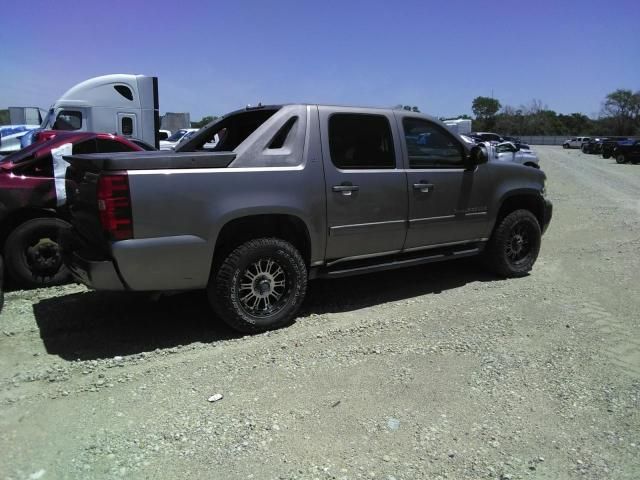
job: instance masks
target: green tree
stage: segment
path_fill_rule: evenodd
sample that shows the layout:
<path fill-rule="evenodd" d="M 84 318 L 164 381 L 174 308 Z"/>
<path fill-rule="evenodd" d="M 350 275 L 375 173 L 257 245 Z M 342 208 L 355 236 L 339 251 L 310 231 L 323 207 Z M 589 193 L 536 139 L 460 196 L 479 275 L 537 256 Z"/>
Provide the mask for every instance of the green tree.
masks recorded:
<path fill-rule="evenodd" d="M 218 118 L 217 116 L 204 116 L 200 121 L 192 122 L 191 123 L 191 128 L 201 128 Z"/>
<path fill-rule="evenodd" d="M 478 96 L 472 101 L 472 110 L 476 118 L 473 124 L 474 130 L 490 130 L 494 128 L 496 123 L 496 113 L 500 110 L 501 106 L 500 102 L 496 99 L 488 97 Z"/>
<path fill-rule="evenodd" d="M 602 110 L 603 115 L 612 119 L 616 135 L 626 135 L 633 134 L 635 130 L 639 127 L 640 117 L 640 91 L 634 92 L 629 89 L 619 89 L 607 95 L 603 103 Z"/>
<path fill-rule="evenodd" d="M 501 105 L 499 101 L 495 99 L 488 97 L 478 96 L 473 100 L 472 105 L 472 110 L 477 119 L 486 120 L 495 116 L 500 109 Z"/>

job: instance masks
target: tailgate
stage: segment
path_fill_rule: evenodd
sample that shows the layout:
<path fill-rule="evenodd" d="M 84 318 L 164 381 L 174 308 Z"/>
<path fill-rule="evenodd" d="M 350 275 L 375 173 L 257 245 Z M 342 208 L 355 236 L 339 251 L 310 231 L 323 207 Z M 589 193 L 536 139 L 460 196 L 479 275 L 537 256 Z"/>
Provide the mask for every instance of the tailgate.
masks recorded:
<path fill-rule="evenodd" d="M 100 174 L 100 170 L 90 162 L 78 160 L 71 157 L 66 157 L 71 164 L 66 171 L 65 184 L 67 199 L 66 211 L 74 228 L 74 238 L 68 238 L 65 244 L 65 250 L 80 252 L 84 258 L 95 260 L 102 260 L 110 257 L 110 244 L 101 226 L 97 198 L 97 185 Z"/>

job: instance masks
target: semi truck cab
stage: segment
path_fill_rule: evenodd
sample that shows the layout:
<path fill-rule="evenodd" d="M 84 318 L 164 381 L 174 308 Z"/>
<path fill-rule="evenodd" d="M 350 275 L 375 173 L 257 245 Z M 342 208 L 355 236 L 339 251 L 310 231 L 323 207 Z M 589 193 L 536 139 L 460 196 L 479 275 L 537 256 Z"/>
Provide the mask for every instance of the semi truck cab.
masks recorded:
<path fill-rule="evenodd" d="M 133 139 L 141 140 L 159 148 L 158 132 L 160 127 L 158 85 L 157 77 L 126 74 L 113 74 L 92 78 L 75 85 L 57 100 L 48 112 L 41 127 L 48 130 L 87 131 L 110 133 Z"/>

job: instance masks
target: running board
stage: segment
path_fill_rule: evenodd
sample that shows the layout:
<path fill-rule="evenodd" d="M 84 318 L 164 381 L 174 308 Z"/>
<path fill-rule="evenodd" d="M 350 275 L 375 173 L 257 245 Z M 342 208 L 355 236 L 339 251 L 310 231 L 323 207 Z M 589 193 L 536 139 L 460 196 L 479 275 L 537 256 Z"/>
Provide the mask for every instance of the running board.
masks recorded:
<path fill-rule="evenodd" d="M 340 265 L 344 268 L 331 268 L 321 267 L 311 272 L 310 278 L 336 278 L 388 270 L 405 267 L 415 266 L 430 263 L 457 258 L 467 257 L 477 255 L 482 251 L 482 247 L 475 247 L 462 250 L 451 250 L 444 252 L 433 253 L 429 255 L 425 256 L 407 258 L 397 257 L 391 260 L 387 258 L 387 262 L 364 265 L 360 264 L 356 266 L 351 267 Z"/>

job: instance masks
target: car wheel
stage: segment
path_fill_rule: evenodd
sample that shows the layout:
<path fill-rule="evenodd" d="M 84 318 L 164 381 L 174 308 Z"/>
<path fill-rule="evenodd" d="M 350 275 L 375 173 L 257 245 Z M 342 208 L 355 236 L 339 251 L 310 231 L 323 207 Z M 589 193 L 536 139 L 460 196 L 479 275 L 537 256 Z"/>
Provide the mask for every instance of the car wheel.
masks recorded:
<path fill-rule="evenodd" d="M 245 333 L 256 333 L 281 327 L 292 322 L 305 297 L 307 285 L 307 271 L 305 263 L 298 250 L 288 242 L 275 238 L 262 238 L 249 241 L 233 250 L 213 273 L 208 289 L 209 299 L 216 314 L 233 329 Z"/>
<path fill-rule="evenodd" d="M 569 148 L 567 144 L 563 144 L 563 148 L 566 149 L 568 149 Z"/>
<path fill-rule="evenodd" d="M 627 160 L 624 154 L 617 154 L 616 157 L 616 163 L 621 164 L 627 163 L 626 162 Z"/>
<path fill-rule="evenodd" d="M 585 154 L 589 153 L 587 147 L 583 145 L 581 148 L 582 152 Z"/>
<path fill-rule="evenodd" d="M 484 253 L 486 265 L 498 275 L 505 277 L 521 277 L 526 275 L 532 268 L 537 258 L 541 243 L 541 229 L 535 216 L 529 210 L 519 209 L 506 216 L 495 229 Z"/>
<path fill-rule="evenodd" d="M 4 249 L 4 257 L 10 278 L 22 287 L 30 288 L 37 287 L 46 287 L 63 283 L 68 280 L 70 275 L 68 269 L 62 264 L 62 254 L 58 241 L 59 236 L 62 229 L 70 228 L 68 222 L 55 218 L 36 218 L 25 222 L 14 229 L 7 238 Z"/>

